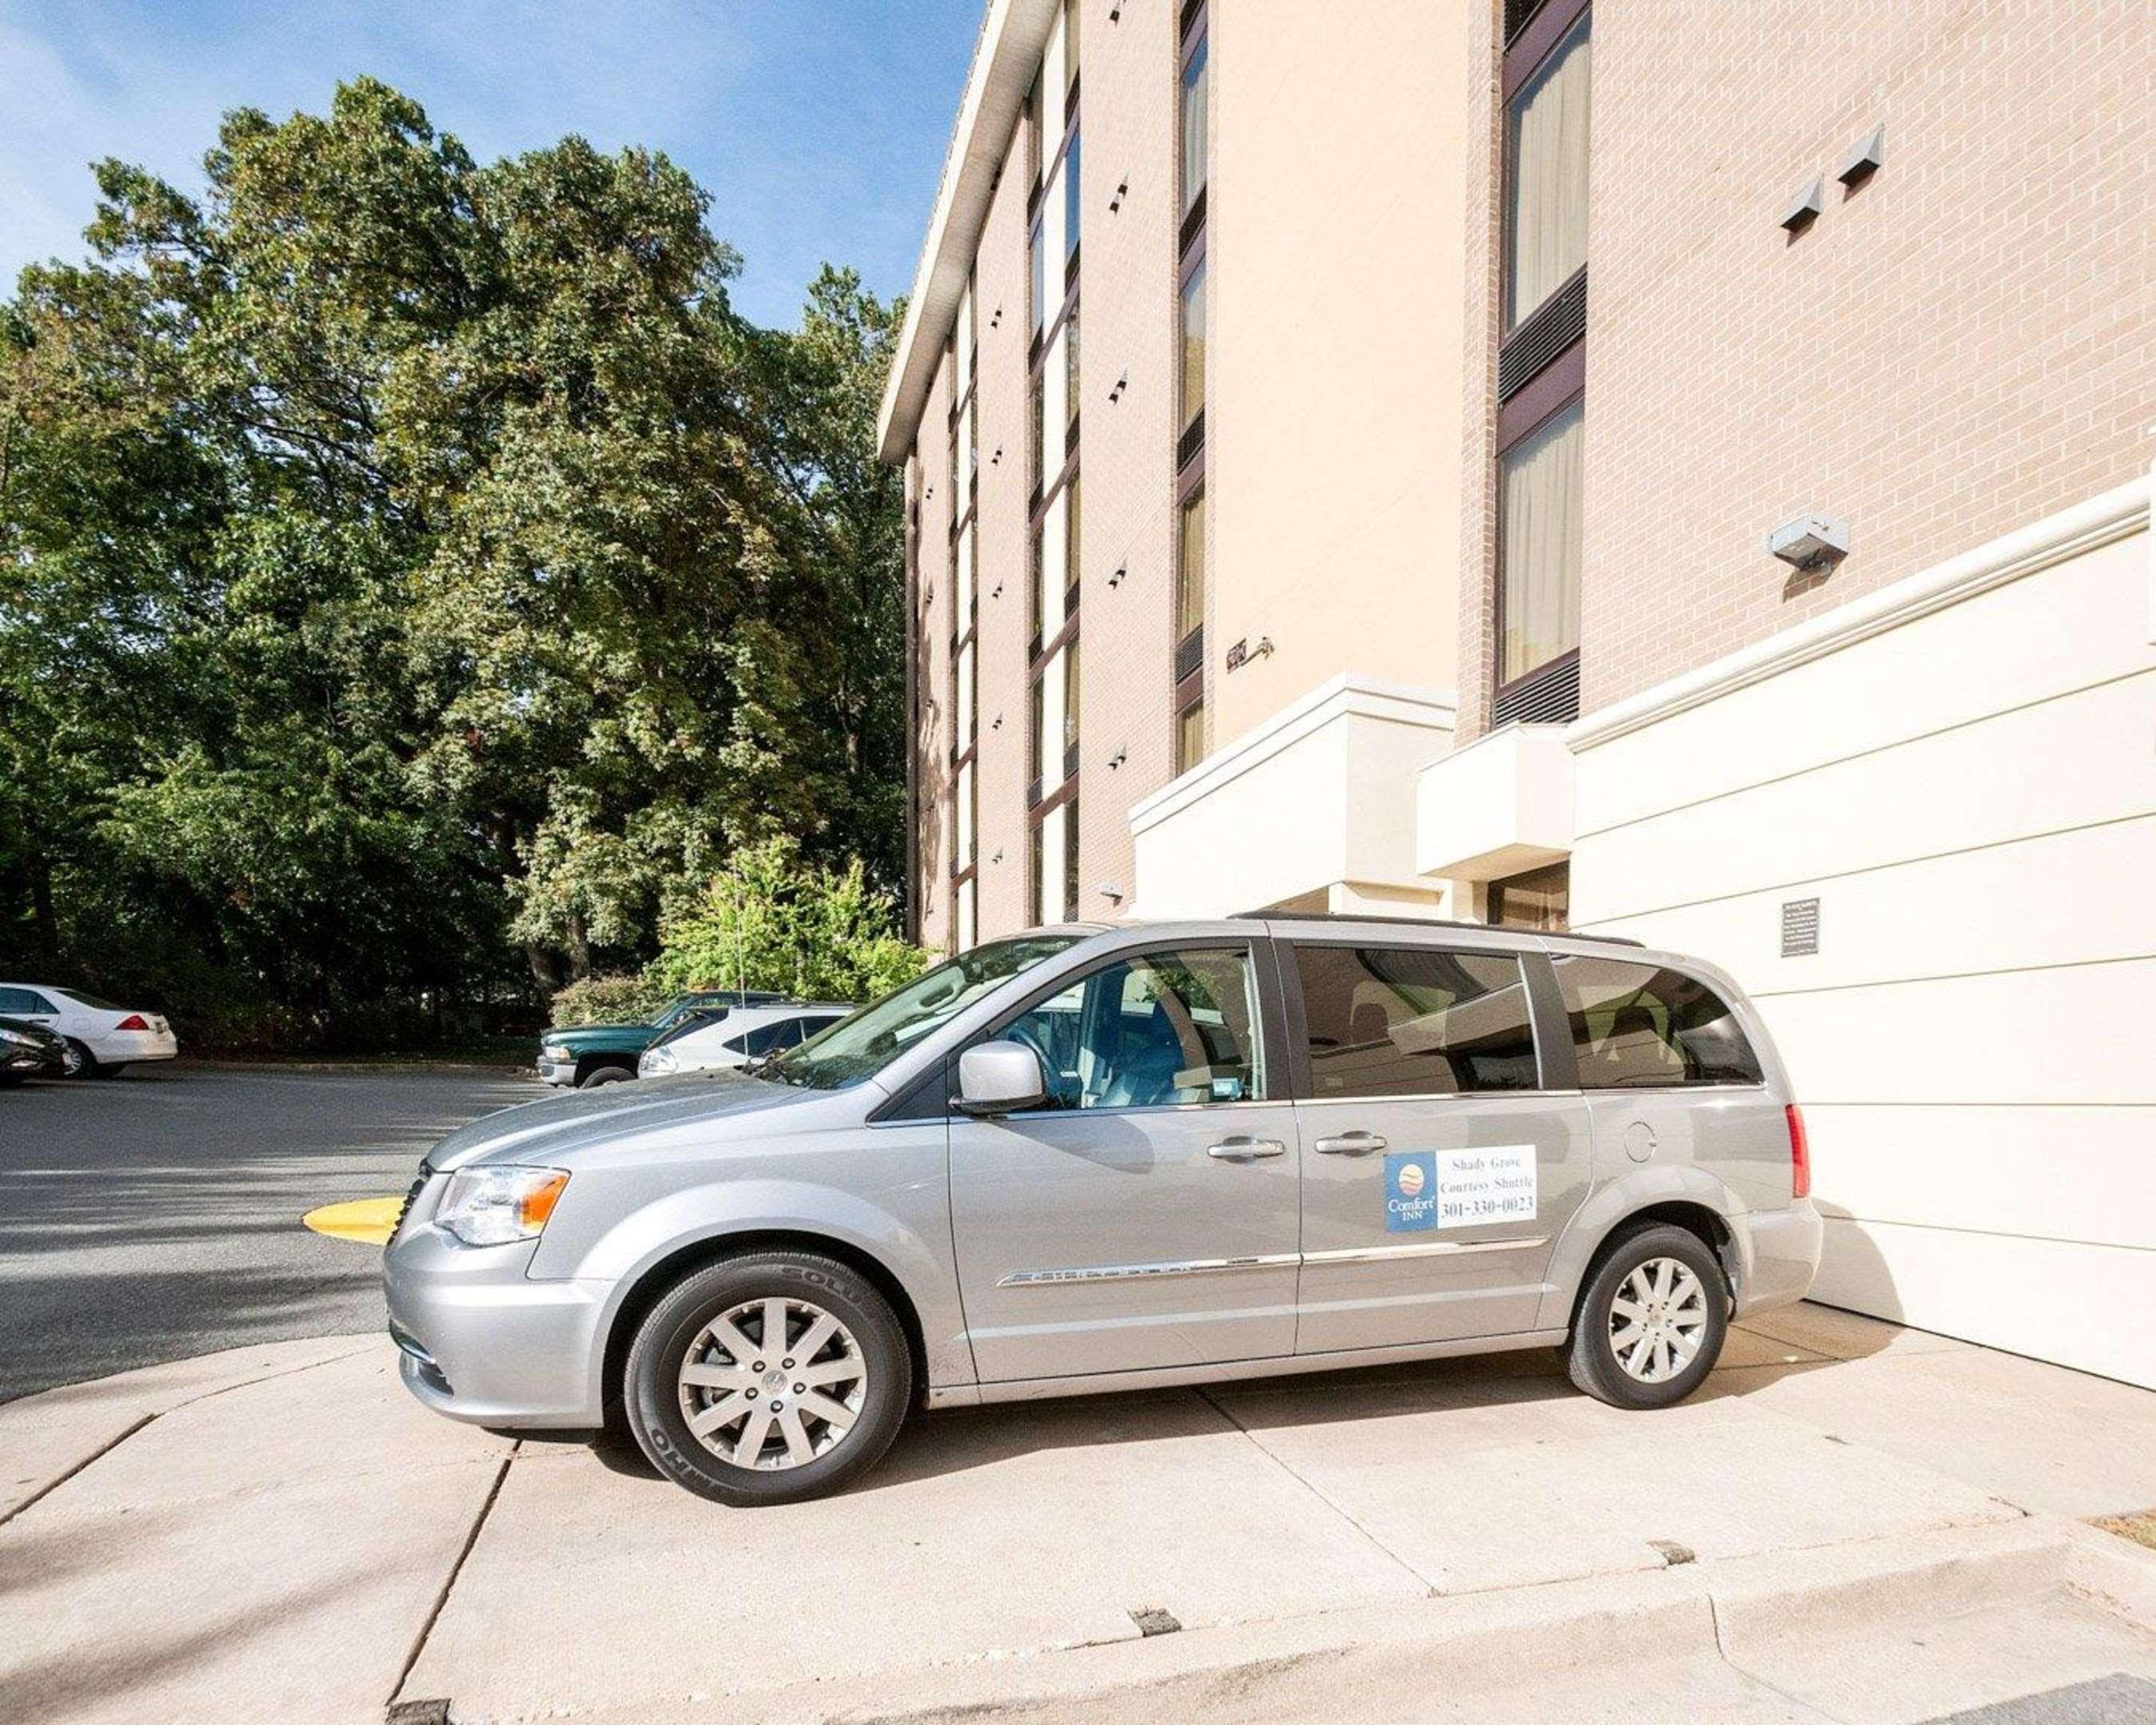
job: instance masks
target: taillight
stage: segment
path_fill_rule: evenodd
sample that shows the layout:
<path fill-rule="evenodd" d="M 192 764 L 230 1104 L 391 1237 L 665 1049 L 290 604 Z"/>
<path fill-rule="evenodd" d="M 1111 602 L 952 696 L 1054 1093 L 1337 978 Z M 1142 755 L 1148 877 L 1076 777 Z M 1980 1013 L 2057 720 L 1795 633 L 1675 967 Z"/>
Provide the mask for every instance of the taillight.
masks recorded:
<path fill-rule="evenodd" d="M 151 1028 L 142 1014 L 133 1014 L 122 1019 L 115 1028 L 121 1031 L 146 1031 Z"/>
<path fill-rule="evenodd" d="M 1799 1106 L 1792 1102 L 1786 1108 L 1790 1149 L 1793 1199 L 1802 1199 L 1810 1195 L 1811 1178 L 1808 1142 L 1802 1117 Z"/>

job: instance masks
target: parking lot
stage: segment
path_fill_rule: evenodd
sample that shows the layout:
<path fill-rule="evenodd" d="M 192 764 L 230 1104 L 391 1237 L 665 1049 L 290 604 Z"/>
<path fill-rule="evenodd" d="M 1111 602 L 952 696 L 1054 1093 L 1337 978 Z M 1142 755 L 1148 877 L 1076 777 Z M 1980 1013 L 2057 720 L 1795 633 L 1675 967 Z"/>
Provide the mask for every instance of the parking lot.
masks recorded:
<path fill-rule="evenodd" d="M 378 1255 L 304 1230 L 300 1216 L 322 1204 L 403 1191 L 421 1156 L 439 1137 L 473 1117 L 543 1094 L 535 1081 L 504 1071 L 248 1070 L 183 1063 L 132 1070 L 109 1082 L 41 1082 L 0 1093 L 0 1401 L 107 1373 L 254 1342 L 383 1330 Z"/>
<path fill-rule="evenodd" d="M 113 1083 L 46 1086 L 2 1098 L 0 1304 L 0 1720 L 528 1720 L 564 1714 L 634 1725 L 778 1719 L 1597 1719 L 1912 1722 L 2063 1689 L 1999 1720 L 2145 1718 L 2156 1703 L 2156 1554 L 2091 1522 L 2156 1508 L 2156 1394 L 1809 1304 L 1745 1321 L 1702 1394 L 1662 1414 L 1629 1414 L 1576 1394 L 1547 1352 L 947 1413 L 915 1420 L 874 1476 L 828 1501 L 728 1511 L 676 1490 L 624 1440 L 490 1433 L 436 1418 L 404 1393 L 382 1325 L 376 1250 L 308 1234 L 299 1217 L 316 1204 L 399 1191 L 431 1142 L 470 1117 L 540 1093 L 512 1073 L 238 1070 L 184 1065 Z"/>

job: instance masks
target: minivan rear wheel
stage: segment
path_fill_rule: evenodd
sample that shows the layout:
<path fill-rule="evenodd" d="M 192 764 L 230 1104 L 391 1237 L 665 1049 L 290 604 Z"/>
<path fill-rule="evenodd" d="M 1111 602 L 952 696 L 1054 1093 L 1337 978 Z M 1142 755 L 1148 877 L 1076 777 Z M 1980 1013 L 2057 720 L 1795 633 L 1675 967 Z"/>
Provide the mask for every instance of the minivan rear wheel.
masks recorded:
<path fill-rule="evenodd" d="M 1582 1295 L 1566 1351 L 1568 1373 L 1577 1388 L 1612 1405 L 1638 1410 L 1669 1406 L 1686 1398 L 1702 1384 L 1717 1360 L 1727 1329 L 1727 1301 L 1720 1266 L 1709 1246 L 1691 1230 L 1670 1224 L 1652 1224 L 1623 1236 L 1608 1250 Z"/>
<path fill-rule="evenodd" d="M 687 1489 L 725 1504 L 747 1506 L 795 1502 L 836 1491 L 875 1465 L 896 1438 L 912 1399 L 911 1362 L 903 1329 L 890 1305 L 868 1280 L 845 1265 L 811 1252 L 778 1250 L 742 1253 L 691 1274 L 661 1298 L 639 1326 L 626 1363 L 624 1400 L 637 1442 L 656 1467 Z"/>

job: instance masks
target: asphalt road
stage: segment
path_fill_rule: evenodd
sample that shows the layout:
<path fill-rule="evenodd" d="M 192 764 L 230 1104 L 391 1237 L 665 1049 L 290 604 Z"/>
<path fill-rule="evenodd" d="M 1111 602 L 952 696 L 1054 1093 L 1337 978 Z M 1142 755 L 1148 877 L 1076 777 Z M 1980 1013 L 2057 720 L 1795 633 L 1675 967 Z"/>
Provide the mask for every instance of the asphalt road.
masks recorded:
<path fill-rule="evenodd" d="M 402 1071 L 300 1072 L 220 1069 L 182 1065 L 134 1068 L 110 1081 L 35 1084 L 0 1091 L 0 1401 L 126 1369 L 247 1343 L 384 1327 L 377 1249 L 319 1236 L 301 1226 L 300 1215 L 322 1204 L 403 1192 L 426 1149 L 474 1117 L 548 1094 L 536 1079 L 505 1073 Z"/>

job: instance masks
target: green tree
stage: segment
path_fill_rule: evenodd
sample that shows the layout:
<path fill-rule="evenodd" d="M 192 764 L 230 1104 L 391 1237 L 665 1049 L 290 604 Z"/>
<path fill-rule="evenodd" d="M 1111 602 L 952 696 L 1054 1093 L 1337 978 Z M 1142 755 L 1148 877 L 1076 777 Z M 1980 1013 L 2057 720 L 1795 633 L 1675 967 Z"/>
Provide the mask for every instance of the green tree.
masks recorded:
<path fill-rule="evenodd" d="M 600 153 L 580 139 L 482 166 L 398 91 L 368 80 L 339 87 L 326 116 L 228 116 L 195 200 L 138 169 L 105 162 L 87 262 L 31 267 L 0 314 L 0 957 L 63 966 L 110 987 L 149 988 L 177 1008 L 219 999 L 317 1039 L 384 995 L 418 1002 L 499 992 L 520 969 L 545 986 L 651 954 L 667 896 L 755 840 L 786 835 L 819 864 L 861 859 L 867 882 L 895 882 L 902 840 L 898 490 L 867 446 L 896 318 L 842 270 L 818 280 L 797 331 L 757 330 L 730 306 L 734 254 L 709 231 L 707 194 L 656 152 Z"/>
<path fill-rule="evenodd" d="M 742 847 L 704 889 L 668 916 L 660 956 L 646 969 L 645 980 L 660 995 L 712 988 L 775 989 L 799 998 L 867 1002 L 919 975 L 927 955 L 900 936 L 893 900 L 869 885 L 858 860 L 839 869 L 803 861 L 796 840 L 778 838 Z"/>

